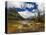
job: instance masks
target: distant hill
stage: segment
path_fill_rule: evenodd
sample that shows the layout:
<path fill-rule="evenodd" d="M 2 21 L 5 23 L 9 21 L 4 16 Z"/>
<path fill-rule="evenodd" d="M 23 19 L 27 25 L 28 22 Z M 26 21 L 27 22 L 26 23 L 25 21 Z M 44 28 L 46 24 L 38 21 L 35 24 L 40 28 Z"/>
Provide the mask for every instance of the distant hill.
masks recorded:
<path fill-rule="evenodd" d="M 35 17 L 30 17 L 26 19 L 25 19 L 18 14 L 19 13 L 15 11 L 17 10 L 13 7 L 14 8 L 4 8 L 7 9 L 7 19 L 10 20 L 37 20 L 35 21 L 39 20 L 37 21 L 43 22 L 45 19 L 45 15 L 41 15 L 43 16 L 38 15 L 38 17 L 34 18 Z M 40 14 L 40 13 L 39 12 L 39 14 Z"/>
<path fill-rule="evenodd" d="M 7 11 L 7 18 L 10 20 L 22 20 L 25 19 L 21 17 L 18 13 L 19 12 L 16 12 L 15 8 L 8 8 Z"/>

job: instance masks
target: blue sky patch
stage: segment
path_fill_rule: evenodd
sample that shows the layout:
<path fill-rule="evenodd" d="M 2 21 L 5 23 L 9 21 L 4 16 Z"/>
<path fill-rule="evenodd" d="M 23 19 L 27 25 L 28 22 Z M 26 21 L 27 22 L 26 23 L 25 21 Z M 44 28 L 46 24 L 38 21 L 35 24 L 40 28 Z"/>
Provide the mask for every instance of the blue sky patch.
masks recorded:
<path fill-rule="evenodd" d="M 22 8 L 16 8 L 16 11 L 19 12 L 23 12 L 27 10 L 29 12 L 33 12 L 31 11 L 36 9 L 37 9 L 38 5 L 36 3 L 32 2 L 24 2 L 25 6 L 24 4 L 25 7 L 24 8 L 20 7 Z M 26 7 L 26 5 L 27 5 L 27 6 Z M 30 6 L 31 6 L 31 7 L 30 8 Z M 33 7 L 32 8 L 32 6 L 33 6 Z M 34 12 L 35 12 L 36 11 L 34 11 Z"/>

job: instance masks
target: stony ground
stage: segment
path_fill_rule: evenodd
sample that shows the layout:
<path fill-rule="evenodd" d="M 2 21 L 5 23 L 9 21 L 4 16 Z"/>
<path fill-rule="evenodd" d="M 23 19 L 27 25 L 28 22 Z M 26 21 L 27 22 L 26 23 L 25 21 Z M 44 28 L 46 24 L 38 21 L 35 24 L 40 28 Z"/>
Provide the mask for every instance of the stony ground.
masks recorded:
<path fill-rule="evenodd" d="M 43 32 L 44 30 L 44 23 L 38 22 L 37 23 L 33 21 L 24 20 L 26 21 L 22 20 L 24 21 L 9 21 L 7 25 L 7 29 L 8 33 L 12 33 L 23 32 Z"/>

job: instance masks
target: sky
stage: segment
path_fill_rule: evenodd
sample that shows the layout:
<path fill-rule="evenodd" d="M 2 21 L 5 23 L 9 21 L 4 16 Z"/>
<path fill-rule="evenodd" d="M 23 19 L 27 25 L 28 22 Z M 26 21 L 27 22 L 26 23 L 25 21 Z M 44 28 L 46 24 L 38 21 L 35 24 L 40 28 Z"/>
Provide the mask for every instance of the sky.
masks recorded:
<path fill-rule="evenodd" d="M 20 6 L 25 4 L 22 2 L 20 2 L 8 1 L 7 5 L 9 6 L 7 6 L 8 8 L 10 7 L 13 8 L 11 7 L 20 8 L 22 7 Z M 43 10 L 44 4 L 40 2 L 35 2 L 38 6 L 39 11 L 40 10 Z M 30 6 L 31 8 L 31 5 Z"/>
<path fill-rule="evenodd" d="M 13 1 L 8 1 L 8 3 L 7 3 L 7 8 L 11 7 L 12 8 L 12 7 L 15 7 L 17 11 L 23 18 L 27 19 L 28 18 L 33 16 L 35 16 L 35 15 L 38 16 L 37 12 L 36 11 L 37 11 L 38 8 L 42 13 L 44 12 L 42 12 L 44 7 L 44 4 L 40 2 L 35 2 L 35 5 L 34 5 L 34 2 L 33 3 L 30 3 L 29 4 L 27 3 L 26 4 L 22 2 L 13 2 Z M 24 6 L 24 5 L 26 5 Z M 36 6 L 36 7 L 35 7 Z M 35 11 L 35 12 L 34 11 Z M 36 13 L 35 12 L 36 12 Z"/>

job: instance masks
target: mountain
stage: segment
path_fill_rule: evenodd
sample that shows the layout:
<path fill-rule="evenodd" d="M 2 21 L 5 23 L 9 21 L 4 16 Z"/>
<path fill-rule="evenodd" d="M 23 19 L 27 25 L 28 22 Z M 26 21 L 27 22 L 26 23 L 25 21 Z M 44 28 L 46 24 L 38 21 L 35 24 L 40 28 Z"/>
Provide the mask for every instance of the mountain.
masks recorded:
<path fill-rule="evenodd" d="M 7 8 L 7 16 L 8 20 L 29 20 L 38 18 L 37 16 L 39 16 L 40 19 L 40 17 L 42 16 L 37 15 L 41 13 L 33 13 L 31 14 L 27 12 L 27 14 L 26 12 L 24 17 L 24 12 L 22 16 L 22 13 L 19 13 L 17 12 L 15 7 L 11 8 Z"/>
<path fill-rule="evenodd" d="M 18 20 L 25 19 L 21 17 L 18 13 L 18 11 L 17 13 L 14 7 L 12 8 L 7 8 L 7 18 L 10 20 Z"/>

